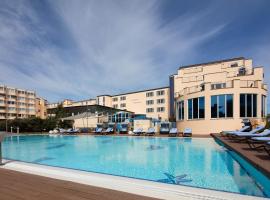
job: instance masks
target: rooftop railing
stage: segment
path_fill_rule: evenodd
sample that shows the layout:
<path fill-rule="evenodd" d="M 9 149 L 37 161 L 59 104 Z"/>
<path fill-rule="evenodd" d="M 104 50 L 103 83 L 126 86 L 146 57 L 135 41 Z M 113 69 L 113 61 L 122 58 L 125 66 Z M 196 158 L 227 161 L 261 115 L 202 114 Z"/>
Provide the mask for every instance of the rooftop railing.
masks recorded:
<path fill-rule="evenodd" d="M 258 81 L 248 80 L 244 80 L 240 81 L 240 88 L 258 88 Z"/>

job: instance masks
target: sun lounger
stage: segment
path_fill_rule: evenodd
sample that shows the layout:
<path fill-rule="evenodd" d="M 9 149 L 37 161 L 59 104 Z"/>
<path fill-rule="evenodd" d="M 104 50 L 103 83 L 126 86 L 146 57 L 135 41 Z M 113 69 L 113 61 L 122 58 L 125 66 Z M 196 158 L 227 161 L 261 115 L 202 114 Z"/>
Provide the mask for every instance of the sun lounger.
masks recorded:
<path fill-rule="evenodd" d="M 255 133 L 253 132 L 249 133 L 251 132 L 245 132 L 234 134 L 233 134 L 231 139 L 237 142 L 248 142 L 249 139 L 253 137 L 264 137 L 270 135 L 270 130 L 266 129 L 264 131 L 260 133 L 256 132 Z"/>
<path fill-rule="evenodd" d="M 172 137 L 174 136 L 175 138 L 177 136 L 178 132 L 177 128 L 171 128 L 169 132 L 169 136 Z"/>
<path fill-rule="evenodd" d="M 113 128 L 110 127 L 108 128 L 103 132 L 101 133 L 107 135 L 108 134 L 112 134 L 113 132 Z"/>
<path fill-rule="evenodd" d="M 102 132 L 102 128 L 96 128 L 95 133 L 97 134 L 101 134 Z"/>
<path fill-rule="evenodd" d="M 142 135 L 143 133 L 143 129 L 141 128 L 137 128 L 139 129 L 134 129 L 133 133 L 135 134 L 133 135 Z"/>
<path fill-rule="evenodd" d="M 267 142 L 265 146 L 264 145 L 264 149 L 268 154 L 270 157 L 270 142 Z"/>
<path fill-rule="evenodd" d="M 146 133 L 146 135 L 147 135 L 151 136 L 155 134 L 155 128 L 149 128 Z"/>
<path fill-rule="evenodd" d="M 242 132 L 238 131 L 232 132 L 231 136 L 232 135 L 236 135 L 240 136 L 241 134 L 245 135 L 243 134 L 256 134 L 257 132 L 262 131 L 265 127 L 260 125 L 258 126 L 252 130 L 248 132 Z"/>
<path fill-rule="evenodd" d="M 190 128 L 185 128 L 183 132 L 183 136 L 185 137 L 190 136 L 188 137 L 192 136 L 192 129 Z"/>
<path fill-rule="evenodd" d="M 252 137 L 248 140 L 247 141 L 248 144 L 251 149 L 259 149 L 265 146 L 263 145 L 267 143 L 270 142 L 270 135 L 269 137 L 261 136 L 261 137 L 257 135 L 261 135 L 262 134 L 256 134 L 257 136 L 256 137 Z M 268 130 L 267 128 L 266 130 Z"/>
<path fill-rule="evenodd" d="M 226 136 L 228 134 L 234 134 L 236 132 L 244 132 L 250 128 L 250 126 L 245 126 L 241 128 L 241 129 L 233 131 L 223 131 L 222 130 L 221 135 Z"/>
<path fill-rule="evenodd" d="M 264 129 L 264 126 L 258 125 L 260 126 L 258 126 L 252 130 L 248 132 L 242 132 L 236 131 L 229 134 L 227 134 L 227 137 L 231 139 L 237 140 L 237 139 L 241 138 L 242 135 L 244 138 L 245 134 L 246 136 L 252 134 L 256 134 Z"/>

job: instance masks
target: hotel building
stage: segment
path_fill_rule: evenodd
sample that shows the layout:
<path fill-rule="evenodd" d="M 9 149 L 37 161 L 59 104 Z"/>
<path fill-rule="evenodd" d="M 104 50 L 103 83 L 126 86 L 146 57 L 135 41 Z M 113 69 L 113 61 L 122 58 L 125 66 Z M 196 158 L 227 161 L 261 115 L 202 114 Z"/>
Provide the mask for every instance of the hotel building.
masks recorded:
<path fill-rule="evenodd" d="M 169 87 L 161 87 L 163 88 L 158 88 L 140 91 L 125 93 L 114 95 L 100 95 L 95 98 L 97 99 L 92 99 L 80 101 L 74 101 L 66 99 L 62 103 L 63 107 L 67 108 L 70 107 L 83 107 L 92 106 L 96 105 L 122 110 L 126 110 L 133 113 L 138 114 L 143 114 L 150 118 L 153 118 L 163 120 L 169 120 L 169 95 L 170 95 L 169 91 Z M 48 110 L 52 110 L 56 108 L 60 103 L 55 103 L 51 104 L 48 104 Z"/>
<path fill-rule="evenodd" d="M 123 110 L 127 110 L 136 114 L 144 114 L 150 118 L 166 121 L 175 119 L 178 130 L 182 133 L 185 128 L 191 128 L 193 133 L 197 135 L 204 135 L 219 132 L 223 130 L 235 130 L 241 128 L 243 119 L 250 119 L 253 126 L 260 124 L 265 124 L 265 118 L 267 113 L 266 108 L 267 86 L 264 82 L 264 72 L 262 66 L 254 67 L 252 64 L 252 60 L 242 57 L 179 67 L 177 74 L 169 76 L 169 87 L 165 87 L 119 94 L 115 95 L 100 95 L 93 99 L 75 102 L 71 100 L 64 100 L 62 103 L 64 107 L 96 105 Z M 59 103 L 48 104 L 48 109 L 55 109 Z"/>
<path fill-rule="evenodd" d="M 193 134 L 205 134 L 216 133 L 225 130 L 235 130 L 240 128 L 242 120 L 247 118 L 250 119 L 253 125 L 265 124 L 266 108 L 267 85 L 263 82 L 264 78 L 264 74 L 263 67 L 253 67 L 251 59 L 241 57 L 231 59 L 192 65 L 179 67 L 177 74 L 170 76 L 171 101 L 171 105 L 175 105 L 175 113 L 171 109 L 171 114 L 176 116 L 177 129 L 181 132 L 187 127 L 192 128 Z"/>
<path fill-rule="evenodd" d="M 24 118 L 36 116 L 36 112 L 35 105 L 36 95 L 34 91 L 25 90 L 6 86 L 2 85 L 0 85 L 0 120 L 5 119 Z"/>
<path fill-rule="evenodd" d="M 148 117 L 163 120 L 169 120 L 169 108 L 170 110 L 169 101 L 170 94 L 169 87 L 161 87 L 163 88 L 158 88 L 140 91 L 125 93 L 114 95 L 113 96 L 109 95 L 103 95 L 97 96 L 97 104 L 115 108 L 123 110 L 127 110 L 136 114 L 144 114 Z"/>

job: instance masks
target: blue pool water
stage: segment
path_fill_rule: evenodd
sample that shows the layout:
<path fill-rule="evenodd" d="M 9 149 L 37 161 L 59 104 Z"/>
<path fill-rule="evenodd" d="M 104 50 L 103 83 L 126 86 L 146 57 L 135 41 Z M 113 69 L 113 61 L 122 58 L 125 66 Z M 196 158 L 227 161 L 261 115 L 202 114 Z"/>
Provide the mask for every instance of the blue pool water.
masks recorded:
<path fill-rule="evenodd" d="M 34 136 L 19 136 L 7 137 L 3 144 L 3 154 L 5 159 L 17 160 L 46 165 L 62 167 L 94 172 L 116 175 L 149 180 L 171 184 L 177 184 L 205 188 L 258 196 L 265 196 L 265 192 L 263 186 L 250 176 L 242 166 L 237 162 L 229 151 L 215 142 L 212 138 L 185 138 L 131 137 L 89 136 L 58 136 L 36 135 Z"/>

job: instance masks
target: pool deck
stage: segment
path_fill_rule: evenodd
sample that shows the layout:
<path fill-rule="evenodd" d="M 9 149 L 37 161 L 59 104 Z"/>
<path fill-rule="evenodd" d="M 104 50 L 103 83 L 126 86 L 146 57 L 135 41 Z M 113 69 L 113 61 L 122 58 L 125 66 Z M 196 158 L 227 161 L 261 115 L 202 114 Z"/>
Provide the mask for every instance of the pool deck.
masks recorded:
<path fill-rule="evenodd" d="M 66 199 L 71 200 L 99 200 L 97 199 L 106 200 L 135 200 L 139 199 L 144 200 L 155 200 L 153 198 L 131 194 L 108 189 L 75 183 L 68 181 L 58 180 L 50 178 L 34 175 L 24 173 L 0 168 L 0 199 L 7 200 L 12 200 L 16 199 L 23 200 L 37 200 L 35 199 L 43 200 L 47 199 L 54 200 L 62 200 Z"/>
<path fill-rule="evenodd" d="M 263 173 L 269 178 L 270 178 L 270 156 L 264 151 L 263 150 L 261 151 L 254 150 L 250 148 L 249 147 L 247 143 L 243 143 L 235 142 L 231 140 L 226 137 L 224 137 L 219 134 L 212 134 L 213 137 L 218 140 L 222 142 L 227 148 L 231 149 L 239 154 L 245 159 L 250 162 L 253 166 Z"/>
<path fill-rule="evenodd" d="M 267 199 L 265 198 L 257 197 L 206 189 L 170 184 L 130 178 L 83 171 L 35 164 L 16 161 L 6 161 L 4 166 L 0 166 L 0 200 L 19 199 L 26 200 L 42 199 L 58 200 L 62 199 L 77 200 L 85 200 L 89 199 L 94 200 L 121 199 L 125 200 L 134 199 L 146 200 L 150 199 L 185 200 L 254 200 Z"/>

